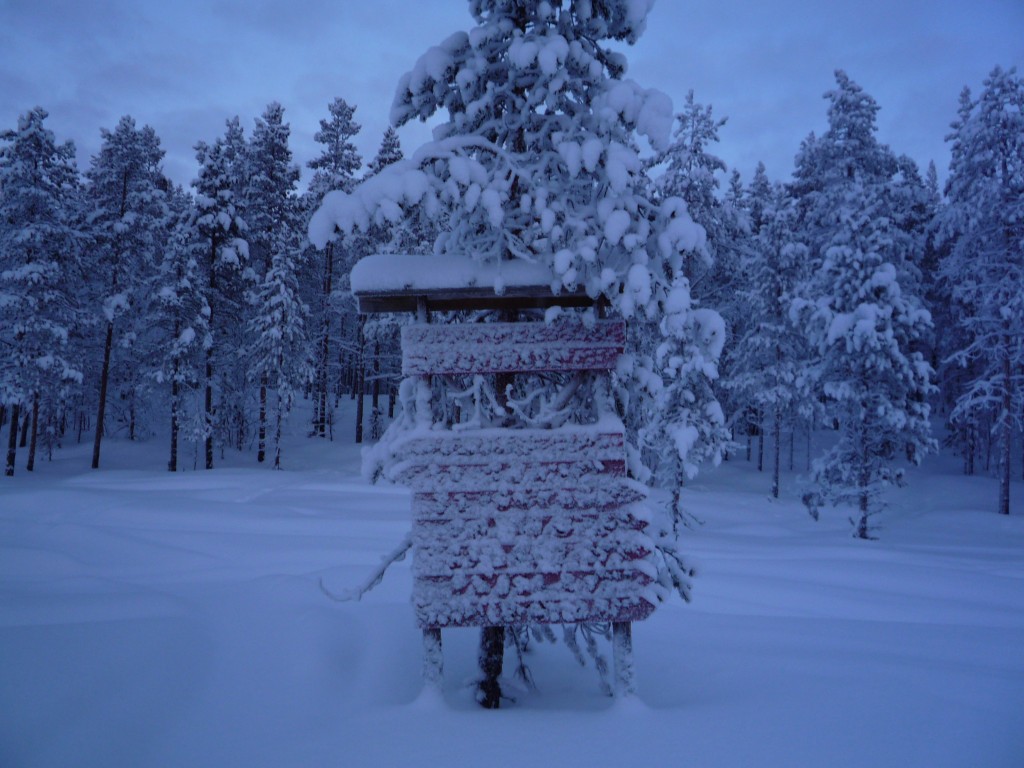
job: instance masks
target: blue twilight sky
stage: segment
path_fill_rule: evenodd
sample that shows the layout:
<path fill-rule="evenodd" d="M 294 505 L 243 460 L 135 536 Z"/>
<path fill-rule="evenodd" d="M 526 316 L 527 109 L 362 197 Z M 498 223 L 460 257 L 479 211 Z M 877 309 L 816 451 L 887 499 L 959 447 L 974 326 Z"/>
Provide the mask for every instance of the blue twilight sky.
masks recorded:
<path fill-rule="evenodd" d="M 284 104 L 296 161 L 304 164 L 318 153 L 312 135 L 336 95 L 357 106 L 356 117 L 364 128 L 357 142 L 368 162 L 380 144 L 396 82 L 422 52 L 455 31 L 473 26 L 465 0 L 5 0 L 0 0 L 0 128 L 14 128 L 18 115 L 38 104 L 46 108 L 58 139 L 74 139 L 83 167 L 100 146 L 100 127 L 112 128 L 124 113 L 155 128 L 167 153 L 164 167 L 173 180 L 186 184 L 195 176 L 194 143 L 221 135 L 226 118 L 238 114 L 247 132 L 270 100 Z M 699 102 L 713 104 L 716 115 L 729 117 L 717 152 L 748 181 L 758 160 L 764 161 L 772 178 L 788 178 L 801 138 L 825 127 L 826 106 L 821 95 L 834 85 L 833 70 L 842 68 L 880 103 L 879 138 L 924 165 L 934 159 L 943 177 L 949 158 L 944 139 L 964 84 L 976 91 L 994 65 L 1024 67 L 1024 0 L 778 0 L 657 0 L 645 36 L 629 52 L 629 75 L 643 86 L 663 89 L 679 108 L 691 87 Z M 399 132 L 407 154 L 430 136 L 426 128 L 416 124 Z"/>

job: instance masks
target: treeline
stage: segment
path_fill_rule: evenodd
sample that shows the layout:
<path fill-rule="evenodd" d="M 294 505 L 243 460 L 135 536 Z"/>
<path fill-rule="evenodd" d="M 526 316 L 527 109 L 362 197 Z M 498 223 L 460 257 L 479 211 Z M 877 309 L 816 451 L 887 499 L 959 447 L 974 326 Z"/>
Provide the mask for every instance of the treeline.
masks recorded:
<path fill-rule="evenodd" d="M 315 136 L 324 150 L 310 165 L 315 172 L 307 191 L 300 193 L 282 106 L 270 103 L 247 138 L 237 117 L 228 121 L 223 137 L 196 145 L 197 177 L 187 192 L 163 176 L 161 143 L 153 130 L 125 116 L 112 130 L 102 130 L 102 146 L 83 175 L 75 166 L 73 145 L 59 143 L 45 125 L 46 111 L 37 107 L 21 117 L 16 128 L 0 133 L 0 426 L 7 426 L 5 472 L 12 476 L 23 448 L 26 468 L 32 472 L 40 450 L 48 455 L 64 441 L 93 441 L 92 467 L 100 467 L 103 435 L 115 432 L 132 440 L 170 431 L 168 469 L 180 468 L 179 447 L 195 446 L 198 465 L 211 469 L 226 449 L 256 449 L 258 461 L 281 462 L 280 431 L 298 396 L 314 402 L 310 435 L 331 437 L 338 398 L 372 391 L 374 408 L 395 380 L 393 336 L 359 324 L 346 284 L 352 262 L 369 251 L 414 244 L 391 243 L 383 230 L 316 252 L 305 235 L 308 218 L 328 190 L 352 188 L 364 164 L 352 141 L 361 127 L 353 120 L 354 108 L 337 98 Z M 402 157 L 397 135 L 390 129 L 364 175 L 371 175 Z"/>
<path fill-rule="evenodd" d="M 803 141 L 789 182 L 770 181 L 761 166 L 747 184 L 713 153 L 723 121 L 689 95 L 676 119 L 675 142 L 645 169 L 657 197 L 681 197 L 708 236 L 682 265 L 696 306 L 716 309 L 728 331 L 716 389 L 737 442 L 771 472 L 771 492 L 778 496 L 782 464 L 809 466 L 816 483 L 804 500 L 813 513 L 823 503 L 850 503 L 859 508 L 858 533 L 867 537 L 879 491 L 900 480 L 902 467 L 936 448 L 929 429 L 934 409 L 945 419 L 947 442 L 963 457 L 965 472 L 996 468 L 1000 481 L 999 511 L 1007 514 L 1013 451 L 1024 419 L 1024 85 L 1014 70 L 995 69 L 977 99 L 965 90 L 949 138 L 952 156 L 947 183 L 940 189 L 934 164 L 925 171 L 876 140 L 877 103 L 841 71 L 827 95 L 828 129 Z M 307 221 L 328 190 L 348 190 L 403 156 L 392 130 L 361 177 L 352 107 L 338 98 L 315 136 L 323 148 L 308 190 L 300 194 L 281 106 L 271 103 L 247 138 L 237 117 L 216 142 L 196 145 L 199 173 L 190 191 L 174 187 L 161 173 L 162 150 L 154 132 L 125 118 L 109 132 L 84 175 L 75 167 L 73 147 L 59 144 L 44 125 L 46 111 L 34 109 L 3 135 L 0 156 L 0 423 L 8 426 L 7 475 L 14 472 L 19 448 L 28 443 L 26 467 L 65 440 L 93 439 L 93 466 L 98 466 L 104 431 L 135 437 L 155 433 L 160 419 L 170 423 L 169 469 L 177 469 L 181 441 L 201 448 L 201 465 L 211 468 L 224 448 L 254 449 L 280 463 L 279 428 L 298 396 L 313 401 L 312 435 L 329 436 L 337 397 L 373 390 L 378 426 L 396 373 L 394 333 L 361 324 L 348 295 L 347 277 L 354 260 L 369 252 L 430 250 L 437 234 L 395 224 L 335 240 L 324 252 L 311 249 L 305 235 Z M 835 428 L 837 440 L 825 455 L 812 458 L 810 435 L 820 425 Z"/>

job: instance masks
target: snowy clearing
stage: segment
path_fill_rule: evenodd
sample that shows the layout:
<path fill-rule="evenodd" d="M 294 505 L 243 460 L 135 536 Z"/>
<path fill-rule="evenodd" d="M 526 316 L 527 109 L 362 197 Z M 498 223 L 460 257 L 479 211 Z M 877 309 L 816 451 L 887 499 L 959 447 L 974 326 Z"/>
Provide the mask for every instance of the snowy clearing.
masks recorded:
<path fill-rule="evenodd" d="M 358 448 L 295 437 L 285 449 L 286 472 L 255 469 L 252 456 L 230 456 L 213 472 L 162 473 L 164 441 L 135 445 L 111 440 L 105 448 L 109 470 L 89 472 L 87 446 L 72 447 L 0 487 L 0 766 L 320 766 L 473 765 L 553 765 L 634 765 L 659 761 L 697 766 L 1020 766 L 1024 760 L 1024 487 L 1014 482 L 1014 514 L 1007 519 L 990 512 L 998 485 L 991 479 L 961 477 L 952 460 L 934 459 L 894 495 L 878 542 L 855 541 L 844 513 L 830 510 L 815 524 L 789 492 L 780 503 L 767 500 L 768 479 L 742 460 L 700 476 L 689 490 L 690 510 L 706 524 L 686 534 L 685 548 L 700 564 L 693 605 L 670 603 L 633 628 L 639 697 L 617 702 L 602 696 L 593 667 L 579 668 L 564 645 L 536 644 L 528 661 L 538 689 L 530 691 L 513 679 L 514 653 L 506 653 L 506 688 L 515 699 L 498 712 L 480 710 L 472 700 L 477 631 L 446 630 L 443 702 L 420 694 L 421 639 L 413 619 L 409 563 L 399 563 L 361 603 L 334 604 L 319 591 L 319 580 L 337 592 L 358 584 L 410 528 L 409 494 L 400 488 L 368 486 L 360 477 Z"/>

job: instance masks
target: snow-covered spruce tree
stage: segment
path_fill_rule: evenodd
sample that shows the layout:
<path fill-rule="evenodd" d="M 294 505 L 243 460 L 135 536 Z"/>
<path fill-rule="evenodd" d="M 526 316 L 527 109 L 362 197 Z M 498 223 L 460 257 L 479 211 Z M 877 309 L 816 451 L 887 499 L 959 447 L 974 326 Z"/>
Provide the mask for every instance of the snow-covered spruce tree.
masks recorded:
<path fill-rule="evenodd" d="M 224 411 L 238 406 L 228 401 L 231 393 L 225 392 L 225 382 L 236 365 L 241 336 L 242 312 L 246 280 L 243 274 L 248 257 L 248 245 L 244 237 L 246 225 L 235 207 L 232 175 L 233 167 L 228 161 L 225 140 L 219 139 L 211 146 L 202 141 L 196 146 L 199 174 L 192 184 L 195 190 L 195 208 L 189 224 L 192 237 L 192 250 L 196 263 L 203 272 L 205 283 L 205 312 L 210 334 L 205 342 L 204 421 L 203 438 L 206 469 L 213 469 L 215 434 L 220 433 L 222 442 L 226 433 L 223 422 Z M 215 391 L 220 406 L 215 408 Z"/>
<path fill-rule="evenodd" d="M 251 356 L 254 371 L 261 379 L 261 422 L 260 453 L 264 450 L 265 439 L 262 431 L 266 413 L 266 393 L 269 388 L 275 393 L 274 418 L 274 469 L 281 469 L 281 446 L 282 428 L 296 397 L 313 377 L 313 370 L 310 360 L 310 351 L 305 322 L 308 315 L 308 308 L 299 297 L 297 275 L 298 270 L 297 259 L 302 253 L 294 233 L 284 233 L 272 247 L 272 263 L 256 295 L 256 314 L 250 322 L 250 329 L 255 341 Z"/>
<path fill-rule="evenodd" d="M 804 328 L 817 357 L 812 366 L 813 383 L 829 417 L 839 424 L 837 443 L 814 463 L 813 480 L 817 489 L 806 497 L 813 515 L 821 503 L 854 503 L 859 511 L 854 523 L 856 537 L 871 538 L 873 531 L 872 517 L 880 511 L 882 489 L 903 481 L 902 457 L 916 463 L 935 446 L 928 429 L 931 368 L 916 347 L 930 326 L 930 317 L 913 291 L 918 285 L 910 258 L 915 241 L 898 227 L 892 204 L 891 184 L 898 168 L 893 154 L 875 138 L 877 103 L 841 71 L 836 73 L 837 88 L 825 95 L 830 100 L 828 131 L 819 139 L 807 142 L 797 177 L 803 193 L 802 210 L 810 227 L 810 258 L 814 270 L 793 301 L 790 317 Z"/>
<path fill-rule="evenodd" d="M 710 151 L 719 141 L 719 129 L 726 124 L 726 118 L 714 118 L 712 106 L 696 103 L 692 89 L 687 95 L 683 111 L 675 116 L 676 125 L 673 142 L 665 152 L 658 155 L 653 162 L 666 165 L 664 171 L 656 180 L 655 185 L 660 198 L 678 197 L 685 200 L 690 217 L 706 231 L 707 237 L 703 244 L 693 252 L 683 268 L 691 283 L 692 294 L 711 306 L 721 308 L 734 294 L 734 286 L 738 276 L 738 241 L 742 232 L 741 213 L 721 191 L 722 179 L 728 170 L 725 162 Z"/>
<path fill-rule="evenodd" d="M 150 287 L 167 235 L 168 224 L 167 187 L 160 165 L 163 155 L 158 137 L 150 127 L 137 128 L 134 119 L 125 115 L 113 131 L 102 130 L 103 143 L 87 174 L 88 184 L 87 196 L 89 232 L 93 241 L 89 257 L 90 285 L 97 290 L 95 310 L 104 338 L 99 369 L 99 388 L 92 462 L 92 468 L 99 468 L 101 442 L 104 435 L 109 386 L 113 371 L 117 400 L 129 403 L 133 438 L 137 403 L 136 379 L 142 363 L 135 342 L 145 331 L 145 293 Z"/>
<path fill-rule="evenodd" d="M 305 325 L 292 326 L 285 320 L 278 302 L 286 301 L 298 308 L 297 297 L 292 290 L 296 278 L 283 275 L 284 271 L 296 267 L 294 249 L 299 228 L 299 213 L 296 192 L 300 171 L 293 163 L 289 145 L 290 127 L 283 119 L 284 111 L 280 104 L 272 102 L 257 121 L 247 151 L 245 207 L 250 263 L 261 286 L 252 296 L 248 324 L 250 334 L 245 345 L 256 364 L 248 369 L 250 380 L 255 376 L 259 394 L 257 461 L 264 462 L 267 443 L 267 402 L 269 379 L 274 378 L 273 365 L 283 361 L 283 349 L 268 344 L 263 334 L 274 333 L 304 334 Z M 290 390 L 286 393 L 278 392 L 278 429 L 282 418 L 280 408 L 285 404 L 290 411 L 292 394 Z M 304 370 L 304 352 L 296 363 L 298 370 Z M 275 466 L 279 465 L 280 446 L 278 444 Z"/>
<path fill-rule="evenodd" d="M 394 127 L 389 126 L 384 133 L 380 146 L 374 160 L 370 162 L 368 175 L 373 175 L 381 171 L 388 166 L 403 159 L 404 155 L 397 132 Z"/>
<path fill-rule="evenodd" d="M 203 257 L 194 246 L 192 199 L 181 189 L 171 191 L 169 199 L 173 222 L 152 287 L 150 313 L 159 334 L 160 342 L 150 363 L 153 378 L 159 383 L 169 384 L 170 438 L 168 470 L 174 472 L 179 468 L 179 435 L 183 433 L 194 441 L 205 439 L 206 421 L 198 400 L 205 373 L 205 352 L 212 344 L 209 322 L 208 288 L 209 278 L 199 261 Z"/>
<path fill-rule="evenodd" d="M 400 326 L 407 321 L 406 316 L 383 314 L 368 319 L 363 325 L 364 342 L 373 346 L 372 394 L 370 440 L 375 443 L 382 436 L 384 425 L 384 412 L 379 400 L 382 386 L 386 381 L 388 400 L 387 419 L 393 418 L 401 374 Z M 436 236 L 436 227 L 429 231 L 417 229 L 403 222 L 398 225 L 372 226 L 360 244 L 359 251 L 364 254 L 375 253 L 422 253 L 429 249 Z M 397 132 L 390 125 L 386 130 L 376 156 L 369 164 L 366 177 L 373 176 L 404 158 Z"/>
<path fill-rule="evenodd" d="M 714 117 L 712 107 L 696 103 L 692 89 L 687 95 L 683 110 L 675 116 L 674 139 L 667 149 L 654 157 L 651 163 L 666 166 L 655 182 L 656 200 L 682 199 L 691 218 L 707 234 L 681 264 L 680 271 L 688 283 L 697 317 L 703 317 L 701 334 L 715 336 L 714 344 L 691 350 L 673 349 L 662 340 L 655 341 L 653 356 L 669 386 L 665 407 L 670 410 L 684 408 L 669 421 L 690 426 L 684 431 L 676 430 L 672 440 L 655 439 L 655 445 L 660 446 L 661 459 L 671 468 L 671 481 L 664 470 L 660 474 L 674 489 L 674 497 L 679 505 L 679 488 L 704 460 L 717 458 L 729 436 L 715 393 L 703 364 L 704 350 L 711 349 L 714 368 L 718 367 L 725 338 L 738 322 L 738 312 L 725 312 L 726 325 L 712 330 L 707 321 L 717 322 L 717 315 L 697 306 L 714 307 L 720 311 L 734 304 L 740 247 L 744 228 L 740 211 L 721 192 L 721 178 L 727 170 L 725 163 L 710 150 L 719 140 L 718 131 L 727 120 Z M 692 438 L 696 452 L 681 447 Z M 694 338 L 685 333 L 669 337 L 678 339 Z M 685 359 L 699 364 L 687 367 Z M 689 453 L 690 461 L 683 459 Z"/>
<path fill-rule="evenodd" d="M 10 432 L 4 474 L 14 475 L 17 444 L 17 429 L 23 408 L 31 408 L 31 440 L 27 468 L 32 471 L 40 422 L 53 430 L 70 387 L 82 383 L 81 360 L 71 340 L 84 320 L 73 287 L 81 284 L 80 255 L 82 236 L 75 219 L 80 185 L 73 144 L 57 144 L 53 133 L 44 126 L 47 112 L 38 106 L 20 117 L 16 129 L 0 132 L 0 251 L 0 393 L 10 410 Z"/>
<path fill-rule="evenodd" d="M 598 43 L 608 39 L 634 43 L 644 29 L 651 2 L 559 3 L 496 0 L 469 4 L 478 25 L 471 33 L 458 33 L 428 51 L 399 83 L 391 118 L 396 125 L 445 110 L 449 119 L 434 130 L 437 139 L 351 190 L 330 192 L 309 226 L 312 241 L 326 245 L 337 231 L 349 232 L 408 218 L 434 220 L 449 212 L 449 225 L 433 245 L 437 253 L 470 254 L 482 263 L 517 258 L 549 265 L 554 289 L 583 287 L 591 296 L 603 296 L 626 318 L 657 333 L 663 319 L 665 339 L 694 344 L 706 352 L 706 373 L 713 374 L 716 346 L 714 313 L 693 307 L 683 263 L 702 244 L 705 231 L 690 218 L 683 200 L 673 197 L 656 204 L 637 146 L 637 134 L 646 136 L 659 151 L 668 147 L 672 122 L 671 101 L 663 94 L 624 78 L 625 58 Z M 623 382 L 634 392 L 658 372 L 637 369 L 638 360 L 625 361 Z M 688 460 L 707 448 L 698 441 L 684 442 Z M 714 420 L 713 401 L 695 405 Z M 629 420 L 634 434 L 655 425 Z"/>
<path fill-rule="evenodd" d="M 344 239 L 330 241 L 323 249 L 323 266 L 309 302 L 312 312 L 310 328 L 315 329 L 318 339 L 315 376 L 313 387 L 314 412 L 312 434 L 322 438 L 328 436 L 330 420 L 331 363 L 332 349 L 339 350 L 341 356 L 347 356 L 342 344 L 350 350 L 357 344 L 358 324 L 343 282 L 352 266 L 349 243 Z M 349 191 L 353 187 L 357 173 L 362 165 L 362 159 L 352 140 L 362 127 L 353 120 L 355 108 L 340 97 L 334 99 L 328 107 L 330 118 L 320 120 L 320 129 L 313 138 L 324 147 L 320 155 L 308 164 L 315 172 L 306 197 L 306 204 L 311 213 L 319 206 L 325 194 L 333 190 Z M 338 333 L 334 334 L 331 317 L 341 315 Z M 337 263 L 343 261 L 341 270 Z M 358 385 L 358 372 L 355 376 Z"/>
<path fill-rule="evenodd" d="M 950 174 L 946 188 L 948 203 L 941 217 L 941 232 L 950 248 L 941 268 L 948 292 L 958 310 L 958 325 L 965 345 L 953 353 L 952 360 L 971 371 L 957 397 L 953 423 L 978 425 L 980 418 L 987 415 L 998 444 L 999 514 L 1009 514 L 1010 498 L 1011 456 L 1014 428 L 1020 429 L 1024 420 L 1024 80 L 1012 69 L 995 68 L 985 81 L 983 91 L 975 102 L 965 91 L 959 118 L 949 139 L 953 142 Z"/>
<path fill-rule="evenodd" d="M 772 436 L 772 469 L 771 496 L 778 498 L 780 489 L 782 432 L 784 424 L 792 431 L 800 420 L 811 416 L 806 411 L 813 399 L 806 390 L 803 369 L 809 358 L 805 334 L 790 321 L 789 310 L 796 287 L 805 276 L 807 247 L 791 241 L 793 214 L 781 189 L 770 184 L 763 164 L 758 164 L 746 198 L 751 228 L 751 247 L 744 252 L 740 270 L 744 278 L 739 297 L 749 319 L 733 347 L 727 384 L 742 412 L 765 414 Z"/>
<path fill-rule="evenodd" d="M 684 268 L 688 256 L 703 243 L 704 233 L 677 196 L 657 201 L 639 153 L 638 136 L 645 136 L 657 151 L 668 147 L 672 123 L 671 102 L 666 96 L 625 79 L 625 57 L 602 46 L 607 40 L 635 43 L 645 27 L 652 0 L 537 2 L 533 0 L 470 0 L 470 10 L 478 25 L 468 33 L 457 33 L 425 53 L 399 83 L 391 116 L 396 125 L 444 111 L 448 118 L 434 130 L 435 140 L 347 192 L 330 192 L 310 223 L 310 239 L 322 248 L 338 230 L 344 233 L 406 220 L 434 222 L 447 216 L 447 225 L 434 243 L 434 253 L 458 255 L 493 264 L 519 259 L 547 266 L 554 291 L 581 288 L 629 320 L 632 351 L 623 358 L 614 383 L 630 440 L 629 465 L 634 477 L 648 478 L 637 444 L 671 442 L 685 467 L 710 451 L 708 437 L 719 434 L 722 412 L 708 391 L 722 343 L 722 320 L 714 311 L 694 306 Z M 688 569 L 681 565 L 670 523 L 658 544 L 662 557 L 661 584 L 688 596 Z M 527 412 L 524 403 L 556 403 L 539 391 L 521 393 L 518 413 L 533 425 L 552 418 L 551 411 Z M 390 428 L 399 430 L 412 421 L 407 413 Z"/>

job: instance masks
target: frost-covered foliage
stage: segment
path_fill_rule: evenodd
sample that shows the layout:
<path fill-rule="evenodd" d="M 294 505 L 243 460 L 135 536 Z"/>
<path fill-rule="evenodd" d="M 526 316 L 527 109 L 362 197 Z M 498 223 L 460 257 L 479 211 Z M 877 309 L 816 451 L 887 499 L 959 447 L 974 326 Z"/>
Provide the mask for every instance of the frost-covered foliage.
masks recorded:
<path fill-rule="evenodd" d="M 302 254 L 299 239 L 298 167 L 292 163 L 292 153 L 289 146 L 290 126 L 284 120 L 284 109 L 274 101 L 257 120 L 246 154 L 246 183 L 244 201 L 250 261 L 258 285 L 248 293 L 247 331 L 244 337 L 248 382 L 258 390 L 257 461 L 262 462 L 266 458 L 268 426 L 268 390 L 276 389 L 275 422 L 276 444 L 274 466 L 280 468 L 280 433 L 282 424 L 291 409 L 296 391 L 310 380 L 305 319 L 309 311 L 300 298 L 296 271 Z"/>
<path fill-rule="evenodd" d="M 401 432 L 434 427 L 462 432 L 489 428 L 558 431 L 605 422 L 613 410 L 624 416 L 631 476 L 646 481 L 652 479 L 641 455 L 672 457 L 660 472 L 677 485 L 704 459 L 717 457 L 725 419 L 710 390 L 726 334 L 720 315 L 694 302 L 685 268 L 689 254 L 705 246 L 705 230 L 691 218 L 683 198 L 656 195 L 640 152 L 642 137 L 655 152 L 670 146 L 672 106 L 668 97 L 624 78 L 625 57 L 604 47 L 608 40 L 633 43 L 643 30 L 653 0 L 535 2 L 524 0 L 472 0 L 469 7 L 478 25 L 468 33 L 456 33 L 423 55 L 398 84 L 391 116 L 395 125 L 445 112 L 431 142 L 347 190 L 330 191 L 309 224 L 310 240 L 323 248 L 340 232 L 343 238 L 394 226 L 439 233 L 433 243 L 434 256 L 468 258 L 499 277 L 493 288 L 502 293 L 500 263 L 523 262 L 540 268 L 553 293 L 584 291 L 630 322 L 629 347 L 613 376 L 578 373 L 508 374 L 540 367 L 501 368 L 497 376 L 468 375 L 429 387 L 424 381 L 408 381 L 402 386 L 403 412 L 367 462 L 379 471 L 401 454 Z M 650 573 L 643 578 L 688 596 L 691 574 L 676 549 L 674 516 L 638 537 L 649 541 Z M 490 626 L 483 631 L 481 696 L 485 706 L 497 706 L 495 680 L 502 644 Z M 547 621 L 587 619 L 584 583 L 603 580 L 566 572 L 564 583 L 581 584 L 546 613 Z M 525 488 L 547 470 L 527 463 L 502 470 Z M 484 624 L 516 623 L 512 614 L 495 607 Z M 594 618 L 615 616 L 595 597 Z M 510 590 L 538 575 L 523 574 L 508 581 Z M 519 616 L 520 620 L 537 621 L 544 612 Z M 634 551 L 638 568 L 648 557 Z M 555 309 L 544 320 L 558 323 Z"/>
<path fill-rule="evenodd" d="M 163 154 L 158 137 L 149 125 L 138 129 L 132 117 L 124 116 L 113 131 L 102 130 L 103 143 L 87 174 L 87 225 L 92 242 L 86 257 L 90 274 L 92 312 L 104 341 L 94 371 L 98 368 L 99 389 L 92 468 L 99 467 L 101 440 L 107 428 L 107 400 L 127 406 L 128 436 L 135 439 L 144 397 L 140 390 L 146 384 L 142 374 L 144 356 L 153 341 L 147 312 L 149 292 L 168 237 L 169 213 L 167 198 L 168 184 L 160 169 Z"/>
<path fill-rule="evenodd" d="M 962 96 L 959 116 L 948 139 L 952 142 L 952 158 L 946 190 L 948 204 L 940 215 L 940 232 L 949 251 L 942 264 L 944 291 L 955 308 L 959 347 L 952 350 L 952 361 L 964 370 L 952 417 L 955 424 L 976 433 L 980 421 L 987 420 L 998 441 L 1000 488 L 998 512 L 1009 514 L 1010 456 L 1014 428 L 1020 429 L 1024 420 L 1024 80 L 1013 70 L 995 69 L 985 81 L 983 93 L 974 101 L 966 90 Z"/>
<path fill-rule="evenodd" d="M 812 417 L 813 405 L 806 369 L 810 356 L 806 337 L 801 328 L 792 322 L 789 311 L 796 290 L 807 274 L 808 250 L 806 245 L 792 242 L 793 214 L 782 189 L 769 184 L 763 164 L 759 164 L 745 200 L 750 219 L 751 237 L 741 263 L 743 280 L 738 297 L 745 316 L 741 334 L 732 349 L 727 385 L 742 413 L 762 430 L 764 422 L 771 425 L 772 443 L 772 496 L 778 498 L 780 489 L 780 456 L 783 425 L 793 431 L 797 422 Z"/>
<path fill-rule="evenodd" d="M 296 257 L 302 253 L 295 243 L 282 238 L 274 247 L 271 266 L 256 294 L 255 301 L 256 314 L 250 321 L 251 331 L 255 338 L 251 354 L 253 374 L 261 380 L 261 436 L 266 407 L 267 387 L 275 392 L 274 421 L 274 468 L 281 468 L 281 443 L 282 427 L 297 397 L 314 376 L 305 322 L 310 312 L 299 296 L 297 277 L 298 267 Z"/>
<path fill-rule="evenodd" d="M 915 464 L 935 446 L 929 434 L 931 367 L 916 348 L 932 322 L 921 303 L 911 255 L 919 244 L 903 228 L 893 203 L 892 186 L 898 167 L 894 155 L 874 138 L 877 104 L 842 72 L 836 72 L 837 88 L 826 95 L 830 103 L 828 131 L 819 139 L 809 139 L 798 161 L 796 192 L 798 212 L 806 229 L 812 270 L 806 282 L 798 288 L 790 310 L 792 320 L 802 326 L 816 355 L 811 371 L 815 394 L 822 400 L 826 416 L 838 424 L 838 443 L 815 462 L 813 478 L 816 489 L 806 497 L 813 515 L 821 503 L 856 503 L 860 515 L 853 521 L 857 537 L 868 538 L 872 532 L 871 517 L 881 509 L 880 493 L 886 486 L 902 482 L 901 456 Z"/>
<path fill-rule="evenodd" d="M 343 98 L 337 97 L 328 106 L 330 119 L 320 119 L 320 129 L 314 135 L 314 140 L 323 146 L 322 153 L 308 164 L 315 172 L 310 184 L 310 194 L 318 205 L 325 193 L 335 190 L 350 190 L 354 183 L 356 174 L 362 165 L 362 160 L 352 140 L 362 128 L 354 119 L 356 107 L 347 103 Z"/>
<path fill-rule="evenodd" d="M 553 291 L 583 289 L 593 297 L 604 296 L 616 311 L 637 324 L 637 339 L 663 334 L 672 340 L 668 347 L 652 341 L 649 352 L 633 358 L 623 372 L 629 376 L 628 390 L 659 378 L 663 390 L 673 387 L 676 374 L 690 367 L 706 380 L 713 378 L 722 340 L 713 312 L 694 306 L 683 266 L 689 253 L 704 246 L 705 236 L 679 197 L 656 200 L 640 154 L 641 136 L 657 151 L 669 146 L 672 121 L 671 101 L 664 95 L 624 78 L 625 57 L 601 46 L 604 40 L 634 41 L 642 33 L 651 2 L 503 2 L 470 4 L 478 26 L 468 33 L 457 33 L 424 54 L 399 84 L 391 114 L 397 124 L 445 111 L 448 119 L 435 129 L 435 140 L 349 191 L 330 192 L 309 226 L 315 244 L 326 245 L 338 230 L 347 233 L 408 221 L 447 222 L 433 246 L 437 254 L 469 254 L 484 264 L 517 258 L 547 266 Z M 717 418 L 714 401 L 700 398 L 696 413 L 680 401 L 679 421 L 659 431 L 688 452 L 681 458 L 696 465 L 706 448 L 699 436 L 715 432 L 708 419 Z M 633 435 L 644 425 L 630 423 Z M 642 412 L 664 414 L 662 407 Z"/>
<path fill-rule="evenodd" d="M 369 175 L 373 175 L 380 172 L 385 168 L 403 159 L 404 155 L 397 132 L 391 125 L 386 130 L 377 154 L 374 159 L 369 165 Z"/>
<path fill-rule="evenodd" d="M 213 468 L 215 434 L 224 444 L 233 430 L 240 435 L 240 425 L 231 423 L 240 410 L 234 394 L 241 390 L 237 352 L 242 348 L 241 337 L 243 326 L 242 306 L 244 299 L 243 285 L 251 281 L 252 275 L 246 268 L 248 260 L 248 244 L 244 237 L 247 227 L 236 205 L 238 173 L 236 161 L 245 154 L 237 146 L 238 140 L 229 121 L 227 134 L 212 145 L 200 142 L 195 149 L 200 167 L 199 176 L 193 181 L 195 206 L 189 223 L 192 251 L 205 279 L 205 311 L 209 332 L 208 344 L 204 346 L 205 362 L 204 424 L 202 438 L 205 444 L 205 467 Z"/>
<path fill-rule="evenodd" d="M 29 458 L 30 469 L 41 415 L 48 435 L 55 439 L 53 428 L 71 387 L 82 382 L 81 358 L 72 340 L 84 321 L 74 286 L 80 284 L 81 229 L 77 220 L 79 181 L 72 143 L 57 145 L 53 133 L 43 125 L 48 113 L 38 106 L 20 117 L 16 129 L 0 132 L 0 327 L 0 402 L 11 407 L 13 436 L 19 408 L 33 407 L 33 445 Z M 14 474 L 14 443 L 12 439 L 5 469 L 7 474 Z"/>
<path fill-rule="evenodd" d="M 440 252 L 470 253 L 483 262 L 515 257 L 549 264 L 555 285 L 586 288 L 592 295 L 607 294 L 627 317 L 643 311 L 656 316 L 667 289 L 657 267 L 700 243 L 701 234 L 681 205 L 667 204 L 656 210 L 650 200 L 634 136 L 646 134 L 659 148 L 667 143 L 672 110 L 666 96 L 621 79 L 622 57 L 599 47 L 589 32 L 620 38 L 638 35 L 636 25 L 610 20 L 624 16 L 621 4 L 574 3 L 557 9 L 548 3 L 512 3 L 477 6 L 478 27 L 468 34 L 460 32 L 426 53 L 400 84 L 391 116 L 397 124 L 445 109 L 450 119 L 435 130 L 436 141 L 364 183 L 351 195 L 332 192 L 310 226 L 313 242 L 326 243 L 336 226 L 345 231 L 405 217 L 409 213 L 435 218 L 444 209 L 459 212 L 434 247 Z"/>
<path fill-rule="evenodd" d="M 261 277 L 269 270 L 275 249 L 275 241 L 285 234 L 292 239 L 298 228 L 298 214 L 296 192 L 299 179 L 299 168 L 292 161 L 292 153 L 289 146 L 290 126 L 284 120 L 284 109 L 278 102 L 272 102 L 255 122 L 253 133 L 246 150 L 244 210 L 251 260 L 254 268 Z"/>
<path fill-rule="evenodd" d="M 320 270 L 307 270 L 314 279 L 310 290 L 311 328 L 317 339 L 313 397 L 315 405 L 312 428 L 313 434 L 323 438 L 329 434 L 333 411 L 330 404 L 332 388 L 340 389 L 341 384 L 332 380 L 332 359 L 354 357 L 358 344 L 358 326 L 345 278 L 359 254 L 352 237 L 322 247 Z M 340 97 L 334 99 L 329 106 L 329 119 L 320 119 L 320 129 L 313 137 L 323 148 L 320 155 L 308 164 L 315 172 L 304 200 L 308 215 L 320 205 L 325 194 L 333 190 L 350 190 L 363 161 L 352 140 L 362 127 L 353 120 L 355 108 Z M 311 252 L 306 260 L 311 264 L 319 259 Z M 360 374 L 354 367 L 353 378 L 358 382 Z M 341 323 L 332 322 L 340 315 Z"/>
<path fill-rule="evenodd" d="M 207 288 L 209 280 L 200 262 L 201 256 L 193 246 L 193 235 L 190 225 L 191 201 L 180 188 L 169 197 L 174 222 L 153 287 L 150 314 L 161 331 L 160 350 L 152 364 L 152 375 L 158 383 L 169 384 L 170 436 L 169 471 L 178 471 L 179 434 L 183 434 L 194 441 L 205 439 L 205 416 L 199 394 L 205 374 L 205 352 L 212 344 Z"/>

